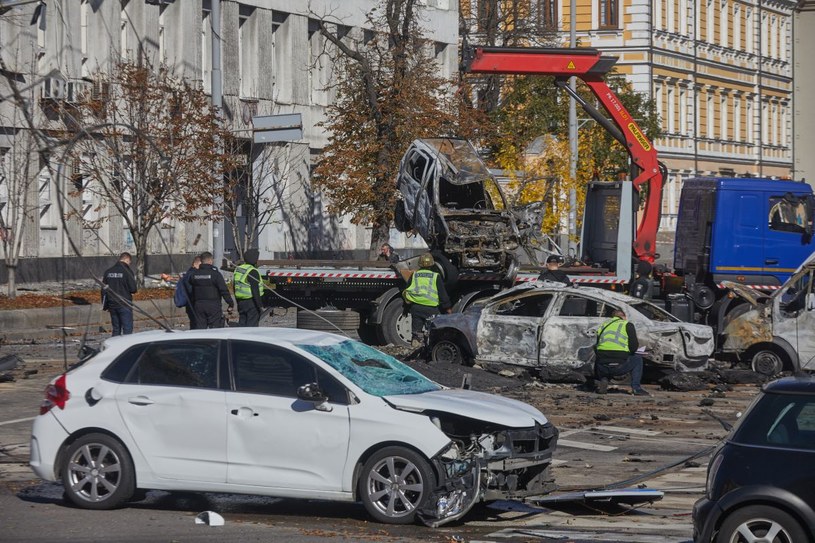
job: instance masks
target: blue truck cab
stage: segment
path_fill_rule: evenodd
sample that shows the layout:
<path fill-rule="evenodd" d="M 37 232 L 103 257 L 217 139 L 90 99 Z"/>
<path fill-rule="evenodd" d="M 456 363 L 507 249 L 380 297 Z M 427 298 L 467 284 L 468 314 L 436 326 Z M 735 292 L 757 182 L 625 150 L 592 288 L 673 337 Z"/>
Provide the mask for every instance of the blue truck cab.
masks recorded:
<path fill-rule="evenodd" d="M 684 276 L 689 291 L 697 306 L 710 306 L 716 300 L 719 286 L 722 281 L 730 281 L 763 289 L 775 289 L 782 285 L 815 249 L 813 241 L 813 191 L 809 184 L 802 182 L 756 178 L 696 178 L 685 181 L 679 204 L 674 257 L 674 265 L 677 275 Z"/>

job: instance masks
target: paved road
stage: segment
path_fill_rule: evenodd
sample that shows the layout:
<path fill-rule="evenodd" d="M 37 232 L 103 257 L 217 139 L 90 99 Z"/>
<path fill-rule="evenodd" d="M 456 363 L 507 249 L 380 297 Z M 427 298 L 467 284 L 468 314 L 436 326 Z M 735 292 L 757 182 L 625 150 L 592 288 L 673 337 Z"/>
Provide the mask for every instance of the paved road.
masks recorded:
<path fill-rule="evenodd" d="M 361 505 L 210 494 L 175 494 L 151 491 L 146 500 L 117 511 L 95 512 L 71 508 L 61 500 L 61 485 L 36 481 L 27 466 L 29 428 L 49 379 L 61 371 L 62 360 L 34 358 L 59 351 L 40 347 L 16 348 L 26 361 L 24 369 L 38 369 L 37 374 L 0 387 L 0 541 L 250 541 L 276 539 L 288 541 L 491 541 L 589 541 L 686 542 L 691 540 L 690 507 L 703 491 L 706 458 L 644 481 L 644 485 L 666 492 L 664 500 L 624 515 L 609 515 L 589 507 L 537 506 L 506 502 L 471 514 L 464 523 L 433 530 L 419 526 L 391 527 L 370 523 Z M 642 475 L 714 445 L 723 434 L 718 424 L 702 414 L 697 402 L 707 393 L 656 393 L 654 398 L 637 398 L 621 393 L 600 397 L 563 385 L 545 385 L 508 392 L 541 408 L 561 429 L 560 445 L 556 455 L 555 479 L 564 489 L 594 487 Z M 717 402 L 714 408 L 720 416 L 733 419 L 755 393 L 755 387 L 741 387 Z M 215 510 L 227 518 L 225 527 L 196 526 L 193 517 L 202 510 Z M 10 351 L 5 345 L 0 355 Z"/>

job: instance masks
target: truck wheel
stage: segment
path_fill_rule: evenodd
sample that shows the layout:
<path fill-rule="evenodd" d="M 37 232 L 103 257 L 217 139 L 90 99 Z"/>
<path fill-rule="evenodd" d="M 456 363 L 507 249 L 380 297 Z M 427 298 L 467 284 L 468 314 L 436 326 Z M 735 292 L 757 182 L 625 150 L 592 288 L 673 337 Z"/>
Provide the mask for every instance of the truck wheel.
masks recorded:
<path fill-rule="evenodd" d="M 411 332 L 412 334 L 411 319 L 409 314 L 403 314 L 403 309 L 404 305 L 401 298 L 396 298 L 388 304 L 383 312 L 381 326 L 382 336 L 385 344 L 390 344 L 401 347 L 409 347 L 411 343 Z"/>

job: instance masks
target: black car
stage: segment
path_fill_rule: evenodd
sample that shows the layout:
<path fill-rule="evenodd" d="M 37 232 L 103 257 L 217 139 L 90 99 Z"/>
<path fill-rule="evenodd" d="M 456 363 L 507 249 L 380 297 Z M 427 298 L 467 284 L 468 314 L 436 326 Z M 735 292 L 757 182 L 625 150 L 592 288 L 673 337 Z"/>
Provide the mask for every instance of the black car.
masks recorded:
<path fill-rule="evenodd" d="M 693 513 L 695 542 L 738 543 L 756 542 L 783 543 L 815 542 L 815 420 L 815 379 L 811 377 L 790 377 L 768 383 L 733 429 L 724 444 L 716 450 L 709 464 L 705 497 L 695 503 Z"/>

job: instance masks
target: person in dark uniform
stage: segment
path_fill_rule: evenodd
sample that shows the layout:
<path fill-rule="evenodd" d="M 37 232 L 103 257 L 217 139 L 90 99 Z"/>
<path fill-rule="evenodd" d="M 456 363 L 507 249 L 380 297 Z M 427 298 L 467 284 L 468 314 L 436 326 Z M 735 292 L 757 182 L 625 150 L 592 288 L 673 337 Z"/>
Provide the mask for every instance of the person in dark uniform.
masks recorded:
<path fill-rule="evenodd" d="M 615 309 L 612 314 L 612 318 L 605 322 L 597 331 L 597 341 L 595 349 L 595 376 L 596 392 L 604 395 L 607 391 L 609 378 L 631 373 L 632 394 L 639 396 L 651 396 L 648 392 L 641 387 L 641 379 L 643 372 L 643 359 L 637 352 L 639 345 L 634 325 L 626 320 L 625 312 Z"/>
<path fill-rule="evenodd" d="M 651 289 L 652 281 L 651 274 L 653 267 L 648 261 L 638 261 L 636 268 L 635 279 L 629 284 L 629 295 L 636 298 L 645 299 L 651 299 Z"/>
<path fill-rule="evenodd" d="M 130 268 L 132 257 L 127 251 L 120 254 L 118 262 L 103 273 L 102 301 L 103 309 L 110 312 L 111 318 L 112 336 L 132 334 L 133 327 L 132 295 L 137 292 L 137 288 L 134 274 Z"/>
<path fill-rule="evenodd" d="M 181 280 L 183 281 L 182 286 L 185 290 L 187 299 L 187 303 L 184 307 L 189 320 L 189 329 L 195 329 L 196 316 L 192 300 L 192 295 L 190 282 L 189 282 L 192 276 L 200 267 L 201 263 L 201 259 L 200 255 L 194 256 L 194 258 L 189 269 L 185 273 Z"/>
<path fill-rule="evenodd" d="M 191 297 L 195 314 L 195 329 L 219 328 L 224 326 L 223 314 L 221 304 L 221 297 L 227 303 L 229 316 L 233 313 L 234 302 L 223 277 L 217 267 L 213 266 L 213 254 L 205 251 L 201 256 L 201 265 L 191 276 L 189 280 Z"/>
<path fill-rule="evenodd" d="M 565 272 L 561 271 L 559 268 L 561 257 L 555 255 L 551 255 L 547 258 L 546 265 L 546 270 L 542 271 L 538 278 L 538 281 L 545 281 L 558 282 L 568 286 L 573 286 L 571 281 Z"/>
<path fill-rule="evenodd" d="M 416 348 L 421 346 L 427 321 L 431 316 L 438 315 L 442 311 L 450 313 L 451 303 L 441 276 L 434 268 L 435 264 L 433 256 L 428 252 L 419 256 L 419 264 L 420 268 L 411 275 L 407 286 L 402 293 L 404 299 L 408 307 L 408 311 L 411 316 L 412 332 L 412 347 Z"/>
<path fill-rule="evenodd" d="M 245 327 L 258 327 L 260 316 L 262 310 L 262 299 L 264 288 L 257 265 L 260 252 L 256 249 L 249 249 L 244 252 L 244 263 L 236 267 L 233 276 L 233 285 L 239 316 L 238 326 Z"/>

